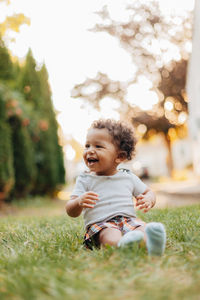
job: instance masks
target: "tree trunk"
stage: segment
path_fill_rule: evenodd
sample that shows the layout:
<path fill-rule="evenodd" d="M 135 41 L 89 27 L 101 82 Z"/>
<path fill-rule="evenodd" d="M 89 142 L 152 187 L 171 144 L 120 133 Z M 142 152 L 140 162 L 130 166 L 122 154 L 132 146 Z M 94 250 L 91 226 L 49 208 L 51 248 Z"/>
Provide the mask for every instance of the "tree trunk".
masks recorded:
<path fill-rule="evenodd" d="M 172 145 L 170 139 L 167 135 L 168 134 L 164 134 L 164 138 L 167 148 L 168 152 L 167 156 L 166 161 L 167 166 L 169 175 L 170 177 L 172 176 L 172 172 L 174 167 L 173 162 L 172 149 Z"/>

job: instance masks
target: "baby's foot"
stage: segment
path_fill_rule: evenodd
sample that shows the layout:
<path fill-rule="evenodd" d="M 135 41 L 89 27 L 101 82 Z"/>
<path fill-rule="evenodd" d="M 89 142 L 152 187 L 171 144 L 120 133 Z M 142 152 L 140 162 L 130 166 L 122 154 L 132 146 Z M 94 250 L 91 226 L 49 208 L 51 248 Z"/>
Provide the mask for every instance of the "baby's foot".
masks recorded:
<path fill-rule="evenodd" d="M 161 256 L 164 253 L 166 241 L 166 232 L 163 224 L 162 223 L 152 222 L 148 224 L 147 225 L 145 229 L 146 235 L 147 236 L 146 239 L 148 254 L 151 255 Z"/>
<path fill-rule="evenodd" d="M 137 242 L 138 243 L 142 240 L 144 239 L 144 233 L 142 231 L 136 230 L 135 231 L 131 231 L 127 233 L 122 237 L 118 243 L 118 247 L 123 247 L 128 244 Z"/>

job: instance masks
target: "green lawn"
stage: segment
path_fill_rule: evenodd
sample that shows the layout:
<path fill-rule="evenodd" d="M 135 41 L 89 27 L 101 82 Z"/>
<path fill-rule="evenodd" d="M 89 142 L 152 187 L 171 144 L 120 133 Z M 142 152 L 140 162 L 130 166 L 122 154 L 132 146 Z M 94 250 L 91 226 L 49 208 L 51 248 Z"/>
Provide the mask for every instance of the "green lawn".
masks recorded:
<path fill-rule="evenodd" d="M 133 248 L 117 249 L 109 247 L 105 249 L 92 251 L 86 250 L 82 247 L 83 225 L 81 218 L 75 219 L 70 218 L 65 215 L 31 216 L 9 216 L 0 218 L 0 299 L 18 300 L 23 298 L 28 300 L 35 299 L 69 299 L 80 300 L 89 299 L 93 300 L 120 299 L 149 299 L 153 300 L 170 299 L 200 299 L 200 205 L 171 209 L 153 210 L 147 214 L 143 215 L 145 221 L 161 221 L 165 224 L 167 231 L 167 247 L 164 256 L 160 258 L 151 258 L 147 256 L 146 250 L 137 246 Z"/>

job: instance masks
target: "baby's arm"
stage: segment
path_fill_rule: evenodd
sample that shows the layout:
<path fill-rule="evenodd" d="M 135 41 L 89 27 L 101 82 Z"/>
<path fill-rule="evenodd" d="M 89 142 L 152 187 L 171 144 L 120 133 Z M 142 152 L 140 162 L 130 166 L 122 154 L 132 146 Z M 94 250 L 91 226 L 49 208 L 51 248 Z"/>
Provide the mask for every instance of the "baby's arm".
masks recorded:
<path fill-rule="evenodd" d="M 139 210 L 144 209 L 143 212 L 147 212 L 155 205 L 156 201 L 156 197 L 153 191 L 149 188 L 147 188 L 143 193 L 138 195 L 136 198 L 136 205 L 138 208 Z"/>
<path fill-rule="evenodd" d="M 67 202 L 66 207 L 66 211 L 69 216 L 74 217 L 78 217 L 81 213 L 84 207 L 85 208 L 93 208 L 95 205 L 97 200 L 99 200 L 98 196 L 99 195 L 91 191 L 87 191 L 89 192 L 86 192 L 80 196 L 71 196 L 70 200 Z"/>

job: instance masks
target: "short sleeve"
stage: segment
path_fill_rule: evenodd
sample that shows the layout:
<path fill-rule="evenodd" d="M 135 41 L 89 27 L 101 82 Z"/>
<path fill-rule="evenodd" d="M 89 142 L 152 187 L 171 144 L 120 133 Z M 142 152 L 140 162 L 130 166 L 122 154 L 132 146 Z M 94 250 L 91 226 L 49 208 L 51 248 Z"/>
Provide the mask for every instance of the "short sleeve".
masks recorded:
<path fill-rule="evenodd" d="M 79 176 L 78 176 L 76 180 L 75 186 L 71 194 L 71 196 L 79 196 L 86 192 L 87 190 L 87 186 L 86 182 L 87 183 L 86 179 L 87 179 L 85 175 L 84 174 Z"/>
<path fill-rule="evenodd" d="M 139 177 L 138 177 L 134 174 L 132 174 L 133 186 L 134 184 L 133 192 L 133 196 L 137 197 L 139 194 L 144 193 L 147 188 L 146 184 L 143 183 Z"/>

